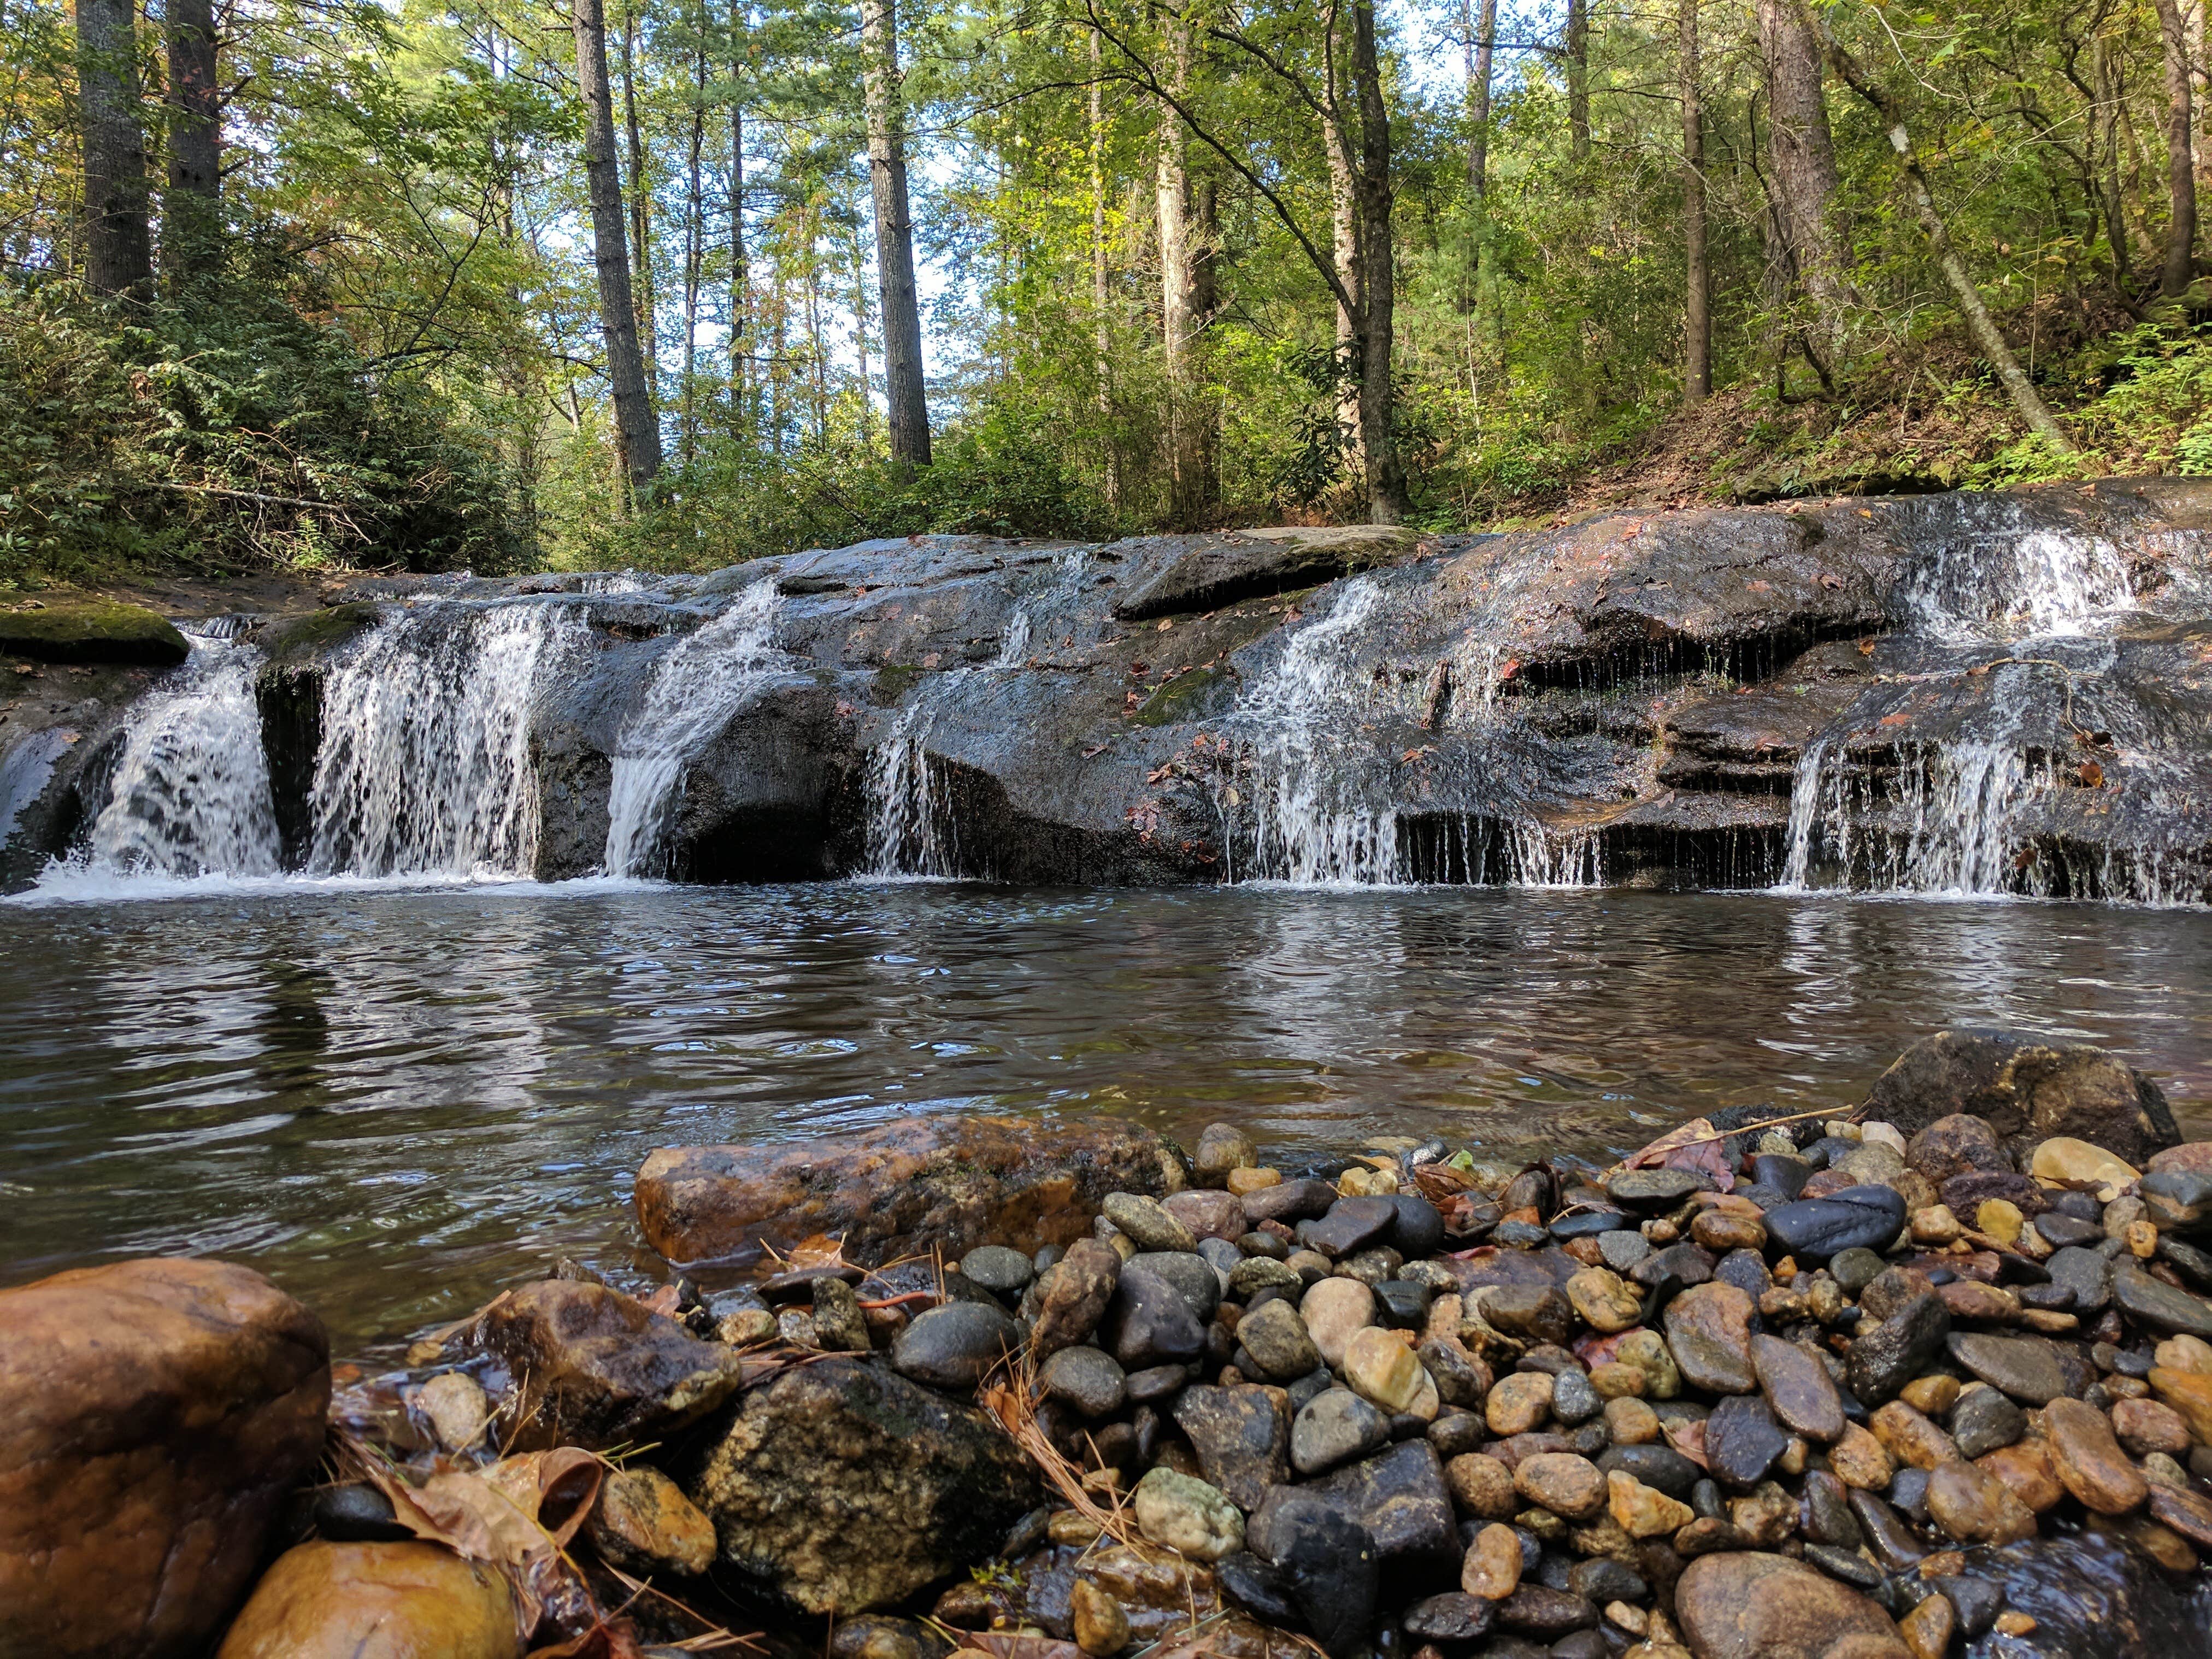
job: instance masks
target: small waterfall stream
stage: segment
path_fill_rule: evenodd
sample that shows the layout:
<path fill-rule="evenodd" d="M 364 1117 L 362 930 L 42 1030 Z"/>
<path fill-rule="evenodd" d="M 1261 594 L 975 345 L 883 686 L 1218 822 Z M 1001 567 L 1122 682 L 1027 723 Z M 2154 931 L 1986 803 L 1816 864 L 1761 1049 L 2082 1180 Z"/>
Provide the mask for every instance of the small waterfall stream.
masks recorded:
<path fill-rule="evenodd" d="M 580 641 L 584 623 L 568 605 L 532 602 L 490 605 L 430 605 L 390 615 L 342 662 L 325 693 L 313 796 L 314 835 L 307 869 L 314 875 L 526 877 L 534 874 L 539 830 L 538 789 L 530 752 L 530 715 L 537 687 Z"/>
<path fill-rule="evenodd" d="M 612 757 L 608 829 L 602 868 L 607 875 L 634 878 L 665 875 L 669 852 L 667 839 L 684 769 L 750 696 L 793 666 L 793 660 L 773 644 L 780 596 L 771 577 L 751 583 L 728 610 L 681 639 L 657 664 L 642 700 L 622 727 Z"/>
<path fill-rule="evenodd" d="M 191 648 L 188 661 L 142 699 L 126 731 L 106 802 L 91 827 L 90 854 L 93 863 L 121 873 L 193 877 L 216 872 L 250 877 L 273 875 L 279 870 L 279 838 L 252 681 L 261 657 L 252 647 L 232 643 L 234 629 L 188 633 Z"/>

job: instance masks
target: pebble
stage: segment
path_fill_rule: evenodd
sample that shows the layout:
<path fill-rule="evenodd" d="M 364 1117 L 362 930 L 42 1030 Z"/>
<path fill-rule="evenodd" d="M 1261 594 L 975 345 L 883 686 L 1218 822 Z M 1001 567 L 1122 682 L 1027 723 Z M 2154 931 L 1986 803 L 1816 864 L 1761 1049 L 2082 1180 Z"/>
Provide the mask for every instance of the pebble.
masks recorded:
<path fill-rule="evenodd" d="M 1999 1478 L 1968 1462 L 1955 1460 L 1939 1466 L 1929 1473 L 1926 1493 L 1927 1506 L 1933 1521 L 1955 1540 L 1964 1544 L 2008 1544 L 2033 1535 L 2037 1529 L 2036 1516 Z"/>
<path fill-rule="evenodd" d="M 1626 1334 L 1615 1348 L 1615 1361 L 1643 1371 L 1646 1378 L 1645 1398 L 1659 1401 L 1671 1401 L 1679 1395 L 1682 1383 L 1681 1374 L 1667 1345 L 1657 1332 L 1648 1328 L 1641 1328 Z"/>
<path fill-rule="evenodd" d="M 2027 1432 L 2026 1415 L 2016 1404 L 1996 1389 L 1986 1386 L 1963 1392 L 1950 1414 L 1950 1431 L 1962 1457 L 1976 1460 L 1990 1452 L 2018 1442 Z"/>
<path fill-rule="evenodd" d="M 2002 1480 L 2031 1510 L 2040 1515 L 2055 1507 L 2065 1497 L 2065 1490 L 2058 1480 L 2045 1446 L 2042 1442 L 2024 1441 L 1986 1453 L 1976 1464 Z"/>
<path fill-rule="evenodd" d="M 1310 1338 L 1323 1360 L 1333 1368 L 1342 1365 L 1347 1345 L 1357 1332 L 1376 1322 L 1375 1293 L 1365 1285 L 1349 1279 L 1325 1278 L 1304 1292 L 1299 1310 Z"/>
<path fill-rule="evenodd" d="M 2134 1455 L 2142 1457 L 2158 1452 L 2177 1458 L 2186 1457 L 2191 1443 L 2190 1426 L 2180 1415 L 2168 1406 L 2148 1399 L 2128 1399 L 2117 1401 L 2109 1411 L 2117 1439 Z"/>
<path fill-rule="evenodd" d="M 1465 1594 L 1492 1603 L 1506 1600 L 1518 1587 L 1524 1563 L 1521 1540 L 1511 1528 L 1494 1522 L 1481 1528 L 1468 1549 L 1462 1565 L 1461 1588 Z"/>
<path fill-rule="evenodd" d="M 1317 1474 L 1380 1449 L 1389 1441 L 1389 1419 L 1381 1410 L 1348 1389 L 1332 1386 L 1299 1410 L 1292 1425 L 1290 1452 L 1292 1466 L 1302 1474 Z"/>
<path fill-rule="evenodd" d="M 1613 1520 L 1632 1538 L 1642 1540 L 1673 1533 L 1696 1518 L 1689 1506 L 1636 1480 L 1632 1475 L 1616 1469 L 1606 1474 L 1607 1505 Z"/>
<path fill-rule="evenodd" d="M 2148 1496 L 2147 1485 L 2120 1449 L 2106 1416 L 2094 1407 L 2077 1400 L 2062 1398 L 2051 1401 L 2042 1411 L 2044 1441 L 2054 1472 L 2066 1489 L 2086 1507 L 2108 1516 L 2124 1514 L 2141 1505 Z"/>
<path fill-rule="evenodd" d="M 1276 1300 L 1246 1314 L 1237 1325 L 1237 1339 L 1271 1379 L 1289 1380 L 1306 1376 L 1322 1365 L 1325 1356 L 1316 1344 L 1298 1310 L 1285 1300 Z"/>
<path fill-rule="evenodd" d="M 1927 1596 L 1898 1623 L 1899 1633 L 1914 1659 L 1944 1659 L 1949 1650 L 1957 1617 L 1950 1602 L 1940 1594 Z"/>
<path fill-rule="evenodd" d="M 1597 1241 L 1601 1255 L 1605 1265 L 1617 1273 L 1628 1272 L 1652 1253 L 1653 1246 L 1639 1231 L 1615 1230 L 1599 1234 Z"/>
<path fill-rule="evenodd" d="M 1869 1424 L 1875 1437 L 1895 1461 L 1909 1467 L 1927 1471 L 1959 1457 L 1957 1448 L 1948 1435 L 1923 1414 L 1900 1401 L 1891 1401 L 1875 1412 Z"/>
<path fill-rule="evenodd" d="M 1664 1315 L 1668 1348 L 1683 1378 L 1694 1387 L 1713 1394 L 1746 1394 L 1758 1386 L 1751 1357 L 1749 1325 L 1756 1309 L 1751 1298 L 1735 1286 L 1711 1282 L 1686 1290 L 1668 1304 Z"/>
<path fill-rule="evenodd" d="M 1200 1182 L 1222 1182 L 1237 1169 L 1252 1167 L 1257 1161 L 1257 1151 L 1249 1136 L 1231 1124 L 1216 1122 L 1201 1130 L 1191 1162 Z"/>
<path fill-rule="evenodd" d="M 2053 1347 L 2039 1338 L 2005 1338 L 1975 1333 L 1954 1333 L 1947 1342 L 1952 1358 L 1978 1378 L 2023 1403 L 2039 1406 L 2068 1392 L 2067 1382 Z"/>
<path fill-rule="evenodd" d="M 2096 1195 L 2100 1202 L 2109 1204 L 2119 1196 L 2120 1189 L 2134 1183 L 2141 1173 L 2112 1153 L 2088 1142 L 2069 1137 L 2053 1137 L 2040 1143 L 2033 1152 L 2028 1173 L 2040 1179 L 2099 1182 Z"/>
<path fill-rule="evenodd" d="M 1742 1492 L 1759 1485 L 1786 1449 L 1788 1438 L 1763 1398 L 1753 1395 L 1735 1395 L 1722 1400 L 1705 1423 L 1704 1449 L 1711 1474 L 1724 1485 Z"/>
<path fill-rule="evenodd" d="M 1069 1611 L 1074 1642 L 1084 1652 L 1101 1659 L 1120 1653 L 1131 1641 L 1131 1627 L 1127 1613 L 1116 1597 L 1086 1577 L 1077 1577 L 1069 1591 Z"/>
<path fill-rule="evenodd" d="M 959 1261 L 960 1271 L 974 1282 L 1000 1296 L 1018 1294 L 1031 1282 L 1036 1272 L 1031 1258 L 1015 1249 L 1000 1245 L 983 1245 L 970 1251 Z"/>
<path fill-rule="evenodd" d="M 1855 1423 L 1847 1423 L 1845 1430 L 1828 1452 L 1830 1468 L 1848 1486 L 1868 1491 L 1887 1490 L 1894 1474 L 1894 1462 L 1884 1445 L 1866 1428 Z"/>
<path fill-rule="evenodd" d="M 2157 1279 L 2132 1266 L 2115 1265 L 2111 1280 L 2113 1297 L 2124 1312 L 2142 1323 L 2166 1332 L 2212 1339 L 2212 1303 Z"/>
<path fill-rule="evenodd" d="M 1398 1220 L 1396 1208 L 1389 1199 L 1378 1196 L 1340 1197 L 1323 1217 L 1301 1230 L 1307 1243 L 1325 1255 L 1341 1259 L 1385 1240 Z"/>
<path fill-rule="evenodd" d="M 1812 1353 L 1773 1336 L 1760 1334 L 1752 1340 L 1753 1368 L 1761 1389 L 1775 1417 L 1793 1432 L 1824 1444 L 1834 1442 L 1844 1431 L 1845 1419 L 1840 1394 L 1822 1362 Z"/>
<path fill-rule="evenodd" d="M 1245 1201 L 1264 1190 L 1279 1186 L 1284 1182 L 1280 1171 L 1270 1167 L 1261 1166 L 1231 1170 L 1224 1178 L 1224 1187 L 1232 1194 Z M 1246 1206 L 1248 1217 L 1253 1212 L 1249 1202 Z"/>
<path fill-rule="evenodd" d="M 1855 1334 L 1847 1362 L 1848 1383 L 1855 1397 L 1871 1406 L 1892 1399 L 1937 1355 L 1949 1334 L 1949 1313 L 1940 1299 L 1931 1292 L 1915 1297 L 1871 1329 L 1863 1323 Z"/>
<path fill-rule="evenodd" d="M 1496 1520 L 1509 1519 L 1519 1505 L 1512 1473 L 1498 1459 L 1480 1453 L 1468 1453 L 1452 1457 L 1444 1466 L 1445 1481 L 1453 1502 L 1464 1512 L 1478 1517 Z"/>
<path fill-rule="evenodd" d="M 1555 1385 L 1553 1376 L 1539 1372 L 1516 1372 L 1498 1380 L 1490 1392 L 1485 1406 L 1485 1419 L 1493 1435 L 1504 1436 L 1521 1434 L 1534 1429 L 1547 1417 Z"/>
<path fill-rule="evenodd" d="M 1196 1242 L 1189 1229 L 1170 1214 L 1159 1201 L 1142 1195 L 1126 1193 L 1112 1193 L 1106 1195 L 1101 1206 L 1106 1219 L 1136 1244 L 1139 1250 L 1188 1253 L 1195 1250 Z"/>
<path fill-rule="evenodd" d="M 440 1445 L 450 1451 L 459 1451 L 475 1445 L 482 1437 L 492 1411 L 483 1388 L 464 1371 L 447 1371 L 426 1380 L 420 1391 L 417 1401 L 430 1422 Z"/>
<path fill-rule="evenodd" d="M 1852 1248 L 1883 1249 L 1894 1240 L 1905 1224 L 1906 1211 L 1903 1196 L 1887 1186 L 1858 1185 L 1817 1199 L 1802 1200 L 1766 1212 L 1765 1221 L 1770 1237 L 1793 1255 L 1821 1261 Z"/>
<path fill-rule="evenodd" d="M 1270 1530 L 1273 1562 L 1285 1581 L 1309 1627 L 1332 1659 L 1350 1659 L 1365 1645 L 1375 1614 L 1381 1562 L 1377 1541 L 1365 1526 L 1316 1498 L 1294 1497 L 1277 1507 Z"/>
<path fill-rule="evenodd" d="M 1370 1326 L 1355 1333 L 1346 1347 L 1342 1367 L 1346 1386 L 1387 1413 L 1411 1413 L 1430 1419 L 1434 1418 L 1440 1403 L 1433 1380 L 1406 1343 L 1392 1332 Z"/>
<path fill-rule="evenodd" d="M 1151 1469 L 1137 1484 L 1131 1498 L 1139 1528 L 1148 1540 L 1209 1563 L 1244 1547 L 1244 1517 L 1225 1495 L 1212 1485 L 1162 1466 Z"/>
<path fill-rule="evenodd" d="M 1094 1346 L 1080 1346 L 1063 1349 L 1049 1357 L 1039 1370 L 1038 1381 L 1045 1397 L 1062 1401 L 1087 1418 L 1102 1418 L 1120 1410 L 1125 1401 L 1127 1376 L 1121 1366 L 1109 1355 Z"/>
<path fill-rule="evenodd" d="M 1977 1231 L 2009 1246 L 2017 1243 L 2026 1224 L 2026 1217 L 2016 1205 L 2004 1199 L 1989 1199 L 1981 1202 L 1975 1209 L 1975 1226 Z"/>
<path fill-rule="evenodd" d="M 1101 1345 L 1129 1372 L 1168 1363 L 1196 1360 L 1206 1350 L 1206 1330 L 1181 1291 L 1159 1275 L 1133 1267 L 1122 1270 L 1103 1328 Z"/>
<path fill-rule="evenodd" d="M 1604 1403 L 1583 1371 L 1569 1368 L 1556 1373 L 1551 1409 L 1555 1420 L 1570 1427 L 1580 1425 L 1602 1411 Z"/>
<path fill-rule="evenodd" d="M 1661 1425 L 1656 1413 L 1643 1400 L 1630 1395 L 1607 1400 L 1602 1411 L 1609 1439 L 1616 1446 L 1649 1444 L 1661 1438 Z"/>
<path fill-rule="evenodd" d="M 1021 1334 L 1014 1322 L 1000 1307 L 965 1301 L 949 1303 L 920 1314 L 896 1338 L 891 1351 L 892 1367 L 902 1375 L 929 1386 L 957 1392 L 971 1391 L 1005 1354 L 1020 1346 Z"/>
<path fill-rule="evenodd" d="M 1570 1278 L 1565 1290 L 1573 1310 L 1593 1328 L 1606 1335 L 1620 1333 L 1637 1324 L 1641 1317 L 1642 1297 L 1608 1267 L 1589 1267 Z"/>
<path fill-rule="evenodd" d="M 1593 1519 L 1607 1505 L 1607 1479 L 1588 1459 L 1571 1454 L 1541 1454 L 1522 1460 L 1515 1472 L 1515 1487 L 1523 1498 L 1571 1522 Z"/>

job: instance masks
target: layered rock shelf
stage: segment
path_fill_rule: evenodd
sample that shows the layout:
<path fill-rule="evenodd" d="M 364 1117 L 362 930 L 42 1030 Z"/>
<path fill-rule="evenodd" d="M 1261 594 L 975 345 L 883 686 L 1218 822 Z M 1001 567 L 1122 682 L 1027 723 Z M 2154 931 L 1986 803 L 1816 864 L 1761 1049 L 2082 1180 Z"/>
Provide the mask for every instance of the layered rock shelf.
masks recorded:
<path fill-rule="evenodd" d="M 331 1368 L 315 1317 L 248 1271 L 211 1262 L 131 1262 L 0 1292 L 0 1387 L 29 1406 L 0 1437 L 0 1652 L 62 1655 L 631 1655 L 718 1650 L 850 1659 L 1261 1659 L 1320 1650 L 1334 1659 L 1860 1659 L 2212 1654 L 2212 1145 L 2183 1142 L 2158 1086 L 2112 1054 L 1985 1032 L 1942 1032 L 1901 1056 L 1853 1115 L 1827 1121 L 1741 1105 L 1681 1125 L 1614 1167 L 1498 1166 L 1442 1139 L 1362 1146 L 1324 1164 L 1282 1168 L 1229 1123 L 1186 1148 L 1126 1127 L 940 1121 L 803 1147 L 672 1150 L 640 1172 L 640 1218 L 672 1262 L 660 1283 L 568 1263 L 412 1345 L 400 1370 Z"/>
<path fill-rule="evenodd" d="M 1845 886 L 2204 902 L 2212 878 L 2212 485 L 2162 478 L 2008 491 L 1598 516 L 1557 531 L 1425 538 L 1373 526 L 1158 537 L 1094 547 L 929 536 L 759 561 L 703 576 L 361 580 L 309 617 L 222 618 L 194 655 L 217 714 L 186 720 L 125 673 L 78 680 L 30 663 L 0 721 L 0 882 L 21 886 L 56 855 L 180 873 L 637 875 L 746 882 L 873 872 L 1091 884 L 1237 880 Z M 149 838 L 112 832 L 175 794 L 155 775 L 179 748 L 133 738 L 164 719 L 199 742 L 209 725 L 246 721 L 233 794 Z M 210 672 L 228 649 L 250 697 Z M 407 811 L 393 815 L 392 777 L 405 772 Z"/>

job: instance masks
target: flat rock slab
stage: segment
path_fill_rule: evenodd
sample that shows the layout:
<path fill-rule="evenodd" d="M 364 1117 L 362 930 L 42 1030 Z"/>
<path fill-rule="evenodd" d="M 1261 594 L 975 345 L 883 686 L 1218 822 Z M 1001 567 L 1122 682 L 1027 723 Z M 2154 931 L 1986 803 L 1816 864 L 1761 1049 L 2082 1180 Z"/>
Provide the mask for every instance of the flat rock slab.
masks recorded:
<path fill-rule="evenodd" d="M 1243 531 L 1226 535 L 1174 538 L 1187 544 L 1169 552 L 1164 562 L 1116 599 L 1112 611 L 1121 621 L 1136 621 L 1212 608 L 1242 599 L 1294 591 L 1410 556 L 1419 543 L 1415 532 L 1395 526 L 1293 526 Z"/>
<path fill-rule="evenodd" d="M 1180 1160 L 1170 1145 L 1149 1129 L 1109 1119 L 1050 1126 L 1012 1117 L 913 1118 L 860 1133 L 794 1143 L 659 1149 L 647 1156 L 635 1180 L 635 1206 L 645 1236 L 654 1249 L 672 1262 L 689 1263 L 732 1258 L 766 1243 L 783 1248 L 817 1233 L 842 1237 L 847 1258 L 868 1266 L 938 1246 L 955 1256 L 984 1244 L 1064 1245 L 1088 1233 L 1107 1194 L 1120 1191 L 1158 1197 L 1182 1185 Z"/>

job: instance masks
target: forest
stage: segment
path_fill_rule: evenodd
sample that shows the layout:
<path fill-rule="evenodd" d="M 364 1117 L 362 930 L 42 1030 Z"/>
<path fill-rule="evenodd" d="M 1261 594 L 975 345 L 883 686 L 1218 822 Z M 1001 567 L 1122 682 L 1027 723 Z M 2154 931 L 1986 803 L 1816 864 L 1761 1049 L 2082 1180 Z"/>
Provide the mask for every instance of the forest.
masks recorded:
<path fill-rule="evenodd" d="M 2212 342 L 2195 203 L 2209 161 L 2203 0 L 2002 0 L 1981 9 L 1862 0 L 0 0 L 0 582 L 93 578 L 118 568 L 706 568 L 764 554 L 929 531 L 1095 537 L 1267 522 L 1391 521 L 1441 532 L 1552 522 L 1601 507 L 1747 501 L 2212 468 Z"/>

